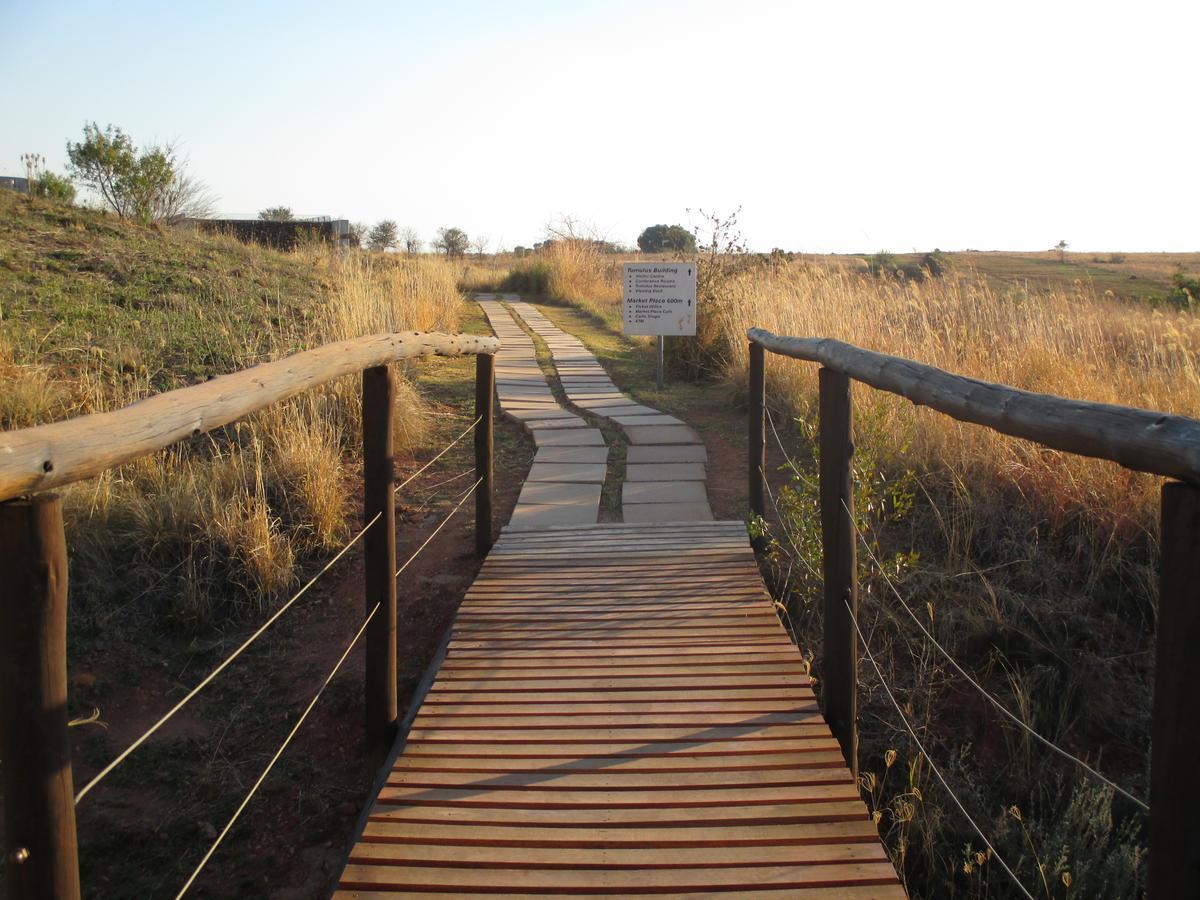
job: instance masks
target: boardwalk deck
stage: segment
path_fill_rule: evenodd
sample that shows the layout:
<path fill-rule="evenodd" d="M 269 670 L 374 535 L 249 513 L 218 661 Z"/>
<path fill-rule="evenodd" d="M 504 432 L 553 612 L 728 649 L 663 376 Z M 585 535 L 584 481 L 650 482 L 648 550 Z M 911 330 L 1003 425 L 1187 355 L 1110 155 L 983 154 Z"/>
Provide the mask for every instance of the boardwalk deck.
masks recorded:
<path fill-rule="evenodd" d="M 801 660 L 771 609 L 741 522 L 589 525 L 503 534 L 460 608 L 444 660 L 341 876 L 338 898 L 401 896 L 697 896 L 890 898 L 905 896 L 811 691 Z"/>

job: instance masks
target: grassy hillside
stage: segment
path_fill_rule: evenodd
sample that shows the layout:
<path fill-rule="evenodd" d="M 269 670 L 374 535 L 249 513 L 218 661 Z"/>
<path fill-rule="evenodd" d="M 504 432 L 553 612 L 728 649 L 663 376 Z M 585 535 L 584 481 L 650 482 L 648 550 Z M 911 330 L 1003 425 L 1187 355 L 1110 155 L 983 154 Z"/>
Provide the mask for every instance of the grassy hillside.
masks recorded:
<path fill-rule="evenodd" d="M 438 260 L 344 254 L 318 244 L 287 254 L 187 230 L 137 226 L 100 212 L 62 206 L 0 191 L 0 420 L 5 428 L 22 427 L 127 404 L 157 391 L 175 388 L 335 339 L 402 329 L 455 329 L 461 304 L 451 271 Z M 212 625 L 227 615 L 261 610 L 296 583 L 306 562 L 319 559 L 347 535 L 346 471 L 359 430 L 357 380 L 344 379 L 240 423 L 66 490 L 73 593 L 89 615 L 144 615 L 192 628 Z M 400 448 L 421 440 L 425 420 L 414 388 L 403 384 L 398 422 Z"/>

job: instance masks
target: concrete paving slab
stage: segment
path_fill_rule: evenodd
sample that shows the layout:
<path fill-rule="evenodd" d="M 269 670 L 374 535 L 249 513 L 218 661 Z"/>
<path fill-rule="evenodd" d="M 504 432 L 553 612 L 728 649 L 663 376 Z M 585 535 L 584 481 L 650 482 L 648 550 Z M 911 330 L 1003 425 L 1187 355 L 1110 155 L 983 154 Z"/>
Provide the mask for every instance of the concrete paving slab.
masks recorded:
<path fill-rule="evenodd" d="M 598 398 L 594 396 L 590 397 L 585 397 L 569 394 L 572 404 L 588 410 L 609 405 L 619 400 L 620 395 Z"/>
<path fill-rule="evenodd" d="M 618 415 L 598 413 L 598 414 L 605 415 L 623 427 L 632 426 L 685 426 L 684 422 L 672 416 L 664 414 L 648 415 Z"/>
<path fill-rule="evenodd" d="M 556 407 L 552 409 L 512 410 L 505 408 L 504 412 L 509 412 L 516 418 L 527 421 L 536 420 L 568 419 L 578 421 L 582 421 L 578 416 L 566 410 Z"/>
<path fill-rule="evenodd" d="M 700 443 L 698 436 L 690 427 L 679 425 L 649 425 L 641 426 L 632 425 L 623 427 L 629 440 L 632 444 L 689 444 Z"/>
<path fill-rule="evenodd" d="M 580 429 L 566 429 L 554 430 L 540 429 L 533 431 L 535 445 L 539 447 L 572 446 L 584 446 L 607 447 L 602 434 L 598 428 L 582 428 Z"/>
<path fill-rule="evenodd" d="M 652 503 L 634 504 L 623 509 L 623 518 L 626 523 L 647 522 L 673 522 L 712 521 L 714 517 L 707 502 L 703 503 Z"/>
<path fill-rule="evenodd" d="M 706 462 L 707 456 L 705 447 L 701 444 L 682 444 L 678 445 L 632 445 L 627 448 L 626 464 L 657 463 L 675 463 Z"/>
<path fill-rule="evenodd" d="M 603 446 L 581 446 L 577 447 L 561 446 L 548 446 L 537 450 L 533 462 L 534 466 L 543 463 L 580 463 L 584 464 L 606 463 L 608 455 L 608 448 Z"/>
<path fill-rule="evenodd" d="M 590 505 L 594 507 L 598 505 L 601 493 L 601 483 L 538 482 L 526 481 L 519 496 L 517 507 L 526 504 L 561 505 Z"/>
<path fill-rule="evenodd" d="M 590 428 L 587 422 L 581 418 L 572 416 L 571 418 L 543 418 L 541 413 L 533 412 L 534 418 L 522 420 L 527 429 L 535 431 Z"/>
<path fill-rule="evenodd" d="M 603 484 L 605 479 L 607 466 L 604 462 L 596 463 L 560 463 L 540 462 L 535 459 L 527 478 L 527 482 L 569 482 Z"/>
<path fill-rule="evenodd" d="M 668 463 L 656 463 L 626 464 L 625 482 L 657 481 L 662 482 L 685 481 L 704 481 L 706 477 L 706 466 L 699 462 L 670 462 Z"/>
<path fill-rule="evenodd" d="M 707 494 L 703 482 L 689 481 L 661 481 L 657 482 L 624 482 L 622 490 L 622 506 L 644 503 L 674 503 L 707 502 Z"/>
<path fill-rule="evenodd" d="M 633 417 L 656 416 L 663 415 L 660 411 L 631 401 L 604 407 L 589 407 L 590 411 L 603 416 L 620 416 Z M 647 422 L 642 424 L 657 424 L 655 423 Z"/>

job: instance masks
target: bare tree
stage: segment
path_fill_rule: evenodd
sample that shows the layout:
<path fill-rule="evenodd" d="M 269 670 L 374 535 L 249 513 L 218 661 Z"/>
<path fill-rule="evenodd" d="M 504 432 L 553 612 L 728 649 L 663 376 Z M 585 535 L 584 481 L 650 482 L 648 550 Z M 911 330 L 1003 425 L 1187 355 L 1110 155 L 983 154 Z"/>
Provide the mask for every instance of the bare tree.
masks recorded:
<path fill-rule="evenodd" d="M 168 224 L 176 224 L 188 218 L 198 219 L 211 217 L 216 207 L 217 198 L 204 182 L 186 173 L 180 164 L 176 169 L 174 177 L 166 187 L 154 197 L 151 204 L 151 219 Z"/>
<path fill-rule="evenodd" d="M 478 256 L 482 257 L 486 254 L 491 242 L 487 236 L 478 236 L 469 242 L 471 249 L 475 251 Z"/>
<path fill-rule="evenodd" d="M 607 233 L 602 231 L 593 223 L 587 222 L 578 217 L 567 214 L 560 214 L 557 218 L 546 224 L 545 233 L 548 240 L 579 241 L 601 243 L 607 243 Z"/>
<path fill-rule="evenodd" d="M 403 226 L 399 232 L 399 244 L 407 254 L 414 255 L 420 252 L 422 244 L 419 234 L 415 229 L 409 226 Z"/>

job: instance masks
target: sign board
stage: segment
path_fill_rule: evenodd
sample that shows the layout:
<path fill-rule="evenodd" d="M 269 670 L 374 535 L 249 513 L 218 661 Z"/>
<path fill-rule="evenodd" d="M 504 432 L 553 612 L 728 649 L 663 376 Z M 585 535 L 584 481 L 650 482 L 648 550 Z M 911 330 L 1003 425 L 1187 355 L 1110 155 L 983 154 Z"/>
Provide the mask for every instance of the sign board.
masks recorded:
<path fill-rule="evenodd" d="M 650 263 L 624 263 L 623 287 L 624 332 L 629 335 L 655 335 L 694 336 L 696 332 L 696 296 L 697 284 L 695 263 L 681 262 L 654 262 Z"/>

